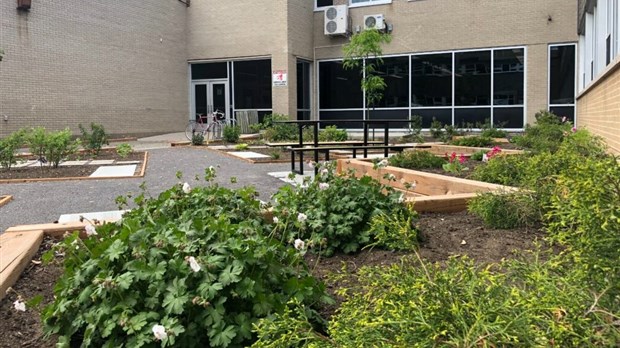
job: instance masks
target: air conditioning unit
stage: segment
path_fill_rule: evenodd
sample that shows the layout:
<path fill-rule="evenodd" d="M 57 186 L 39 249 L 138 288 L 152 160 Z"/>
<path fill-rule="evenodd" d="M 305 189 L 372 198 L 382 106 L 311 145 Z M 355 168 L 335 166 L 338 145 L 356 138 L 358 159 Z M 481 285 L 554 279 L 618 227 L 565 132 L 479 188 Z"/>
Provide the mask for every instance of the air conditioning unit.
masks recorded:
<path fill-rule="evenodd" d="M 364 29 L 376 29 L 380 31 L 384 31 L 386 27 L 384 18 L 383 14 L 376 14 L 374 15 L 368 15 L 364 16 Z"/>
<path fill-rule="evenodd" d="M 348 5 L 336 5 L 327 7 L 324 12 L 324 35 L 344 35 L 348 33 L 348 25 L 349 21 L 348 16 Z"/>

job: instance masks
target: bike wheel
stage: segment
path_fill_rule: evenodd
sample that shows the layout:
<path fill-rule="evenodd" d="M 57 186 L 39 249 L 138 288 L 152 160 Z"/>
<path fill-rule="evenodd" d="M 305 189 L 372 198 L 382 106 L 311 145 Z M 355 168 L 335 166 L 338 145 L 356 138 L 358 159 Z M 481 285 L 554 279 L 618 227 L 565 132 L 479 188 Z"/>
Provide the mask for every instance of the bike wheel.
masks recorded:
<path fill-rule="evenodd" d="M 185 132 L 185 134 L 188 140 L 191 141 L 192 141 L 194 135 L 197 131 L 197 123 L 194 121 L 190 121 L 186 127 Z"/>

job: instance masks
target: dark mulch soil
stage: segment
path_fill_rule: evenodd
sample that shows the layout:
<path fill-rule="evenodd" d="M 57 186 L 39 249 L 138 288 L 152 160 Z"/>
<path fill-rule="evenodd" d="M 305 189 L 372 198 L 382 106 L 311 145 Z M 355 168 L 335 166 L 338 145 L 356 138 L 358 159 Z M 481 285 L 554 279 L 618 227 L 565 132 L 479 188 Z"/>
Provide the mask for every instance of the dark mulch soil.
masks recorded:
<path fill-rule="evenodd" d="M 13 307 L 13 303 L 18 297 L 17 292 L 25 301 L 41 294 L 44 298 L 40 306 L 45 306 L 53 301 L 53 287 L 57 279 L 62 273 L 62 268 L 56 264 L 45 265 L 41 264 L 41 255 L 52 247 L 55 240 L 49 237 L 45 237 L 39 250 L 31 264 L 27 266 L 20 279 L 13 287 L 14 291 L 9 291 L 7 295 L 0 303 L 0 348 L 30 347 L 55 347 L 54 343 L 44 339 L 40 317 L 37 310 L 29 309 L 25 312 L 18 312 Z"/>
<path fill-rule="evenodd" d="M 421 215 L 419 225 L 421 232 L 420 256 L 431 262 L 442 262 L 455 255 L 467 255 L 482 264 L 499 261 L 513 256 L 513 250 L 524 250 L 533 249 L 533 242 L 543 236 L 541 231 L 529 229 L 497 230 L 484 227 L 481 220 L 464 212 L 450 214 L 444 213 L 426 213 Z M 360 268 L 366 266 L 384 266 L 400 262 L 401 258 L 411 253 L 383 250 L 375 248 L 352 255 L 338 254 L 329 258 L 319 258 L 310 253 L 306 254 L 306 259 L 313 274 L 325 282 L 329 293 L 336 299 L 337 304 L 321 309 L 321 313 L 327 318 L 331 317 L 343 299 L 335 294 L 336 290 L 345 287 L 355 290 L 357 286 L 356 276 Z M 42 340 L 42 331 L 38 313 L 30 309 L 25 313 L 14 311 L 13 304 L 17 296 L 11 292 L 0 304 L 0 347 L 53 347 L 53 343 Z M 45 303 L 49 303 L 53 297 L 52 292 L 53 283 L 62 272 L 57 266 L 32 263 L 14 287 L 26 300 L 42 293 L 45 298 Z M 53 239 L 45 239 L 42 249 L 33 260 L 39 260 L 43 250 L 49 249 Z"/>
<path fill-rule="evenodd" d="M 0 179 L 23 179 L 56 178 L 88 177 L 102 165 L 61 166 L 54 168 L 48 166 L 49 163 L 42 166 L 35 165 L 23 168 L 0 169 Z M 120 158 L 115 151 L 103 151 L 95 158 L 86 154 L 78 154 L 66 160 L 87 160 L 91 159 L 100 160 L 137 161 L 144 161 L 144 152 L 134 152 L 125 158 Z M 35 157 L 24 159 L 37 159 Z M 138 164 L 137 171 L 141 168 Z"/>

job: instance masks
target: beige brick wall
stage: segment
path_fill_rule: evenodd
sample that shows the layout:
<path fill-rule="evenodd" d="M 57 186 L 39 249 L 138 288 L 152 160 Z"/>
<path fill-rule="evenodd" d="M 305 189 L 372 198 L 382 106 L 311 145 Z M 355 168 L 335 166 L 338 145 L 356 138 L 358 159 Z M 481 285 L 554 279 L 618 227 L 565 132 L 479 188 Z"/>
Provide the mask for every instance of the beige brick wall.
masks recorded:
<path fill-rule="evenodd" d="M 577 33 L 577 2 L 562 0 L 524 0 L 520 1 L 506 0 L 483 1 L 479 0 L 439 0 L 415 1 L 393 0 L 393 4 L 350 8 L 349 13 L 352 19 L 353 30 L 358 25 L 363 28 L 363 16 L 371 14 L 383 14 L 387 22 L 394 26 L 392 43 L 384 46 L 384 54 L 411 53 L 511 46 L 527 46 L 527 114 L 529 122 L 533 122 L 535 112 L 547 108 L 547 73 L 548 57 L 547 48 L 550 43 L 576 42 L 578 38 Z M 324 36 L 323 30 L 323 12 L 315 12 L 314 41 L 318 59 L 341 57 L 342 46 L 349 41 L 345 38 Z M 347 0 L 339 0 L 335 3 L 347 3 Z"/>
<path fill-rule="evenodd" d="M 620 155 L 620 59 L 616 59 L 607 69 L 605 73 L 591 84 L 586 90 L 579 95 L 577 102 L 577 120 L 579 128 L 585 128 L 589 130 L 593 133 L 603 137 L 608 145 L 610 152 Z"/>
<path fill-rule="evenodd" d="M 0 3 L 0 45 L 5 51 L 5 58 L 0 64 L 0 115 L 8 116 L 8 121 L 0 120 L 0 137 L 20 128 L 42 125 L 49 129 L 60 129 L 68 127 L 76 131 L 78 123 L 100 122 L 110 134 L 169 132 L 183 130 L 188 113 L 187 94 L 188 89 L 185 34 L 186 6 L 175 0 L 111 1 L 33 1 L 31 12 L 23 13 L 16 10 L 16 2 L 9 0 Z"/>
<path fill-rule="evenodd" d="M 274 112 L 292 115 L 296 115 L 296 57 L 311 59 L 313 52 L 313 2 L 305 0 L 276 0 L 249 2 L 245 1 L 213 0 L 208 2 L 202 1 L 192 2 L 188 16 L 188 57 L 190 61 L 240 59 L 266 56 L 272 59 L 272 70 L 286 70 L 288 74 L 288 87 L 272 87 L 272 107 Z"/>

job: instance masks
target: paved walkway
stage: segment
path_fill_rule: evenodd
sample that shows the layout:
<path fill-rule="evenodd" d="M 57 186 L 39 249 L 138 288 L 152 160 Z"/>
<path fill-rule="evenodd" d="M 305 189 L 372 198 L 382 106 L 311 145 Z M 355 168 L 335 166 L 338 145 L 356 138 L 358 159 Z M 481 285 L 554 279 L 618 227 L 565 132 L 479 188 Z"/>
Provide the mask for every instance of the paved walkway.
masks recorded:
<path fill-rule="evenodd" d="M 210 166 L 217 167 L 218 183 L 228 187 L 239 187 L 252 184 L 260 194 L 259 199 L 268 201 L 273 193 L 285 183 L 269 175 L 270 172 L 281 172 L 290 170 L 290 164 L 252 164 L 204 149 L 185 147 L 169 147 L 169 141 L 185 141 L 184 133 L 174 133 L 161 136 L 145 138 L 129 142 L 136 150 L 149 150 L 149 159 L 145 178 L 74 181 L 42 182 L 0 185 L 0 195 L 13 195 L 13 201 L 0 208 L 0 234 L 9 227 L 17 225 L 54 222 L 63 214 L 83 213 L 116 210 L 115 197 L 129 194 L 139 195 L 141 182 L 146 182 L 147 192 L 152 195 L 156 195 L 179 182 L 175 175 L 179 171 L 183 173 L 183 180 L 194 186 L 202 184 L 193 180 L 195 176 L 204 178 L 204 169 Z M 239 180 L 236 184 L 231 184 L 229 179 L 234 176 Z"/>

